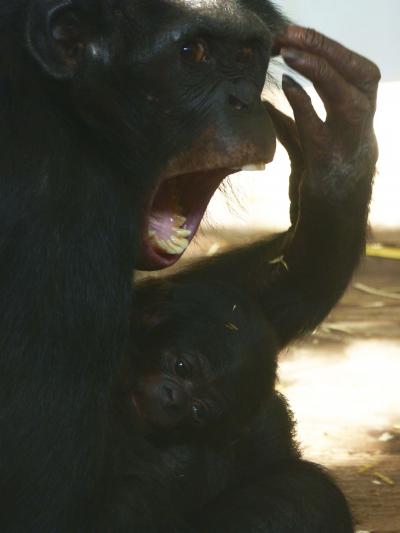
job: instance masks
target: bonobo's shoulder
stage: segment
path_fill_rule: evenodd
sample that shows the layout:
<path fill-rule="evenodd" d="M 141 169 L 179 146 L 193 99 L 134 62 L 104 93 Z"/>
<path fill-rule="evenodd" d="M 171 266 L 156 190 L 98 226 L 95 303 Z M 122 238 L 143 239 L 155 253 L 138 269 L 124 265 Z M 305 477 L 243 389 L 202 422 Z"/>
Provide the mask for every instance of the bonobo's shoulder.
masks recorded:
<path fill-rule="evenodd" d="M 286 399 L 282 394 L 275 392 L 262 406 L 259 412 L 252 421 L 248 429 L 244 447 L 247 448 L 247 453 L 254 455 L 254 459 L 257 464 L 264 463 L 273 464 L 280 460 L 298 457 L 299 453 L 295 437 L 296 435 L 294 417 Z"/>
<path fill-rule="evenodd" d="M 265 401 L 261 407 L 259 414 L 257 415 L 258 423 L 261 423 L 261 427 L 265 423 L 266 427 L 271 428 L 271 424 L 276 423 L 280 428 L 284 419 L 288 423 L 284 425 L 292 428 L 294 425 L 294 417 L 286 397 L 278 391 L 274 391 L 268 400 Z"/>

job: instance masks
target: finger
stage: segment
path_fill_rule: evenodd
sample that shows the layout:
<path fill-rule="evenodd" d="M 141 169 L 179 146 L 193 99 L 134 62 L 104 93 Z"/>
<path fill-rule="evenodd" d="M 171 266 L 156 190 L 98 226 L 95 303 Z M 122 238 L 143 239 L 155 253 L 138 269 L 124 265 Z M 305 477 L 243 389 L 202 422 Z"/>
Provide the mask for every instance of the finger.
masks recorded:
<path fill-rule="evenodd" d="M 268 101 L 264 101 L 263 104 L 267 110 L 272 119 L 278 140 L 284 146 L 288 153 L 292 162 L 299 160 L 302 154 L 300 144 L 298 131 L 295 123 L 293 119 L 286 115 L 276 108 Z"/>
<path fill-rule="evenodd" d="M 334 123 L 356 127 L 363 125 L 373 114 L 372 106 L 367 96 L 353 85 L 349 83 L 336 71 L 332 67 L 325 59 L 303 51 L 289 48 L 283 48 L 281 52 L 284 59 L 287 64 L 298 72 L 312 81 L 325 106 L 328 116 L 328 120 Z"/>
<path fill-rule="evenodd" d="M 313 108 L 310 97 L 302 87 L 294 80 L 290 76 L 284 75 L 282 78 L 282 88 L 293 110 L 295 120 L 301 143 L 306 151 L 321 140 L 324 127 L 324 123 L 320 119 Z"/>
<path fill-rule="evenodd" d="M 337 42 L 319 33 L 312 29 L 304 28 L 297 26 L 288 26 L 286 32 L 276 38 L 275 47 L 292 47 L 301 49 L 322 57 L 326 59 L 345 79 L 353 84 L 370 97 L 375 102 L 377 86 L 381 76 L 378 68 L 374 63 L 362 56 L 346 48 Z"/>
<path fill-rule="evenodd" d="M 291 172 L 289 182 L 290 216 L 291 223 L 294 225 L 297 221 L 298 215 L 299 190 L 305 167 L 305 163 L 298 132 L 296 124 L 292 119 L 277 109 L 269 102 L 265 101 L 263 103 L 272 118 L 274 126 L 278 139 L 287 151 L 291 164 Z"/>

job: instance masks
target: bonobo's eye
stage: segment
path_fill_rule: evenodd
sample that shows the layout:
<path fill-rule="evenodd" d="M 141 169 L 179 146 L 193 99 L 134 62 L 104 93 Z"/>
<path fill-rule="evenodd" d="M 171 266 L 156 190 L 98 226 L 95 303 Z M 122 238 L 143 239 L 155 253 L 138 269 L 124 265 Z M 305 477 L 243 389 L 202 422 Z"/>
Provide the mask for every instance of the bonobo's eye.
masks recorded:
<path fill-rule="evenodd" d="M 193 421 L 197 424 L 204 424 L 207 418 L 209 411 L 208 407 L 205 403 L 198 400 L 193 404 L 192 409 L 192 415 Z"/>
<path fill-rule="evenodd" d="M 191 368 L 189 364 L 186 361 L 182 360 L 177 360 L 175 364 L 175 371 L 177 376 L 183 379 L 189 378 L 191 375 Z"/>
<path fill-rule="evenodd" d="M 246 45 L 239 50 L 236 57 L 237 62 L 240 63 L 244 64 L 248 63 L 253 59 L 254 55 L 254 49 L 251 45 Z"/>
<path fill-rule="evenodd" d="M 201 39 L 197 39 L 193 41 L 185 44 L 181 47 L 181 54 L 183 59 L 192 63 L 206 63 L 209 59 L 209 52 L 207 44 Z"/>

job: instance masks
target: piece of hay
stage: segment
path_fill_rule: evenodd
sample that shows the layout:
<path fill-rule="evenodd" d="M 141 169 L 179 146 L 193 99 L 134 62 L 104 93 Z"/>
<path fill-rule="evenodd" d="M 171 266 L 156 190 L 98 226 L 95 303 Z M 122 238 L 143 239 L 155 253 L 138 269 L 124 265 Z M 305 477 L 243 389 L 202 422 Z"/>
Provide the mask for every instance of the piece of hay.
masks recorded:
<path fill-rule="evenodd" d="M 227 322 L 226 324 L 225 322 L 225 327 L 230 330 L 233 331 L 239 331 L 239 329 L 236 325 L 231 322 Z"/>
<path fill-rule="evenodd" d="M 378 471 L 374 471 L 373 474 L 373 475 L 381 481 L 391 486 L 393 486 L 395 485 L 395 481 L 391 478 L 385 475 Z"/>
<path fill-rule="evenodd" d="M 400 260 L 400 248 L 397 247 L 385 246 L 378 244 L 372 244 L 366 246 L 366 252 L 367 256 L 374 257 L 378 257 L 388 259 Z"/>
<path fill-rule="evenodd" d="M 396 300 L 400 300 L 400 293 L 396 293 L 370 287 L 361 283 L 355 283 L 353 286 L 355 289 L 368 294 L 385 298 L 395 299 Z"/>

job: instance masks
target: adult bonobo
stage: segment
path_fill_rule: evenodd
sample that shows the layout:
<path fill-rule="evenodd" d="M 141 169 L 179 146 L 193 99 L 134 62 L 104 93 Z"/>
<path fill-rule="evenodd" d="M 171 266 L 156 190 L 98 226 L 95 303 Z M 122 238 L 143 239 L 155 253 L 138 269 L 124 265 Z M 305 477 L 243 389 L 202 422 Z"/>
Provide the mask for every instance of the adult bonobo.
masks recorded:
<path fill-rule="evenodd" d="M 329 112 L 326 124 L 318 120 L 303 90 L 286 78 L 283 88 L 294 110 L 299 138 L 295 142 L 305 163 L 293 229 L 274 242 L 266 257 L 263 243 L 199 268 L 203 276 L 231 275 L 257 293 L 267 314 L 284 341 L 297 332 L 314 326 L 336 301 L 352 273 L 363 246 L 370 188 L 376 157 L 372 125 L 379 72 L 375 66 L 316 33 L 296 27 L 285 28 L 285 18 L 266 0 L 0 0 L 0 199 L 0 435 L 0 530 L 10 532 L 90 532 L 103 477 L 110 424 L 110 393 L 128 337 L 131 302 L 131 270 L 136 267 L 157 269 L 170 265 L 180 257 L 195 232 L 210 197 L 223 178 L 234 170 L 273 159 L 275 139 L 270 116 L 260 100 L 271 49 L 281 50 L 288 64 L 313 80 Z M 288 270 L 267 259 L 282 254 Z M 282 277 L 269 292 L 270 275 Z M 286 329 L 279 328 L 282 312 L 285 316 Z M 279 114 L 274 120 L 279 135 Z"/>

